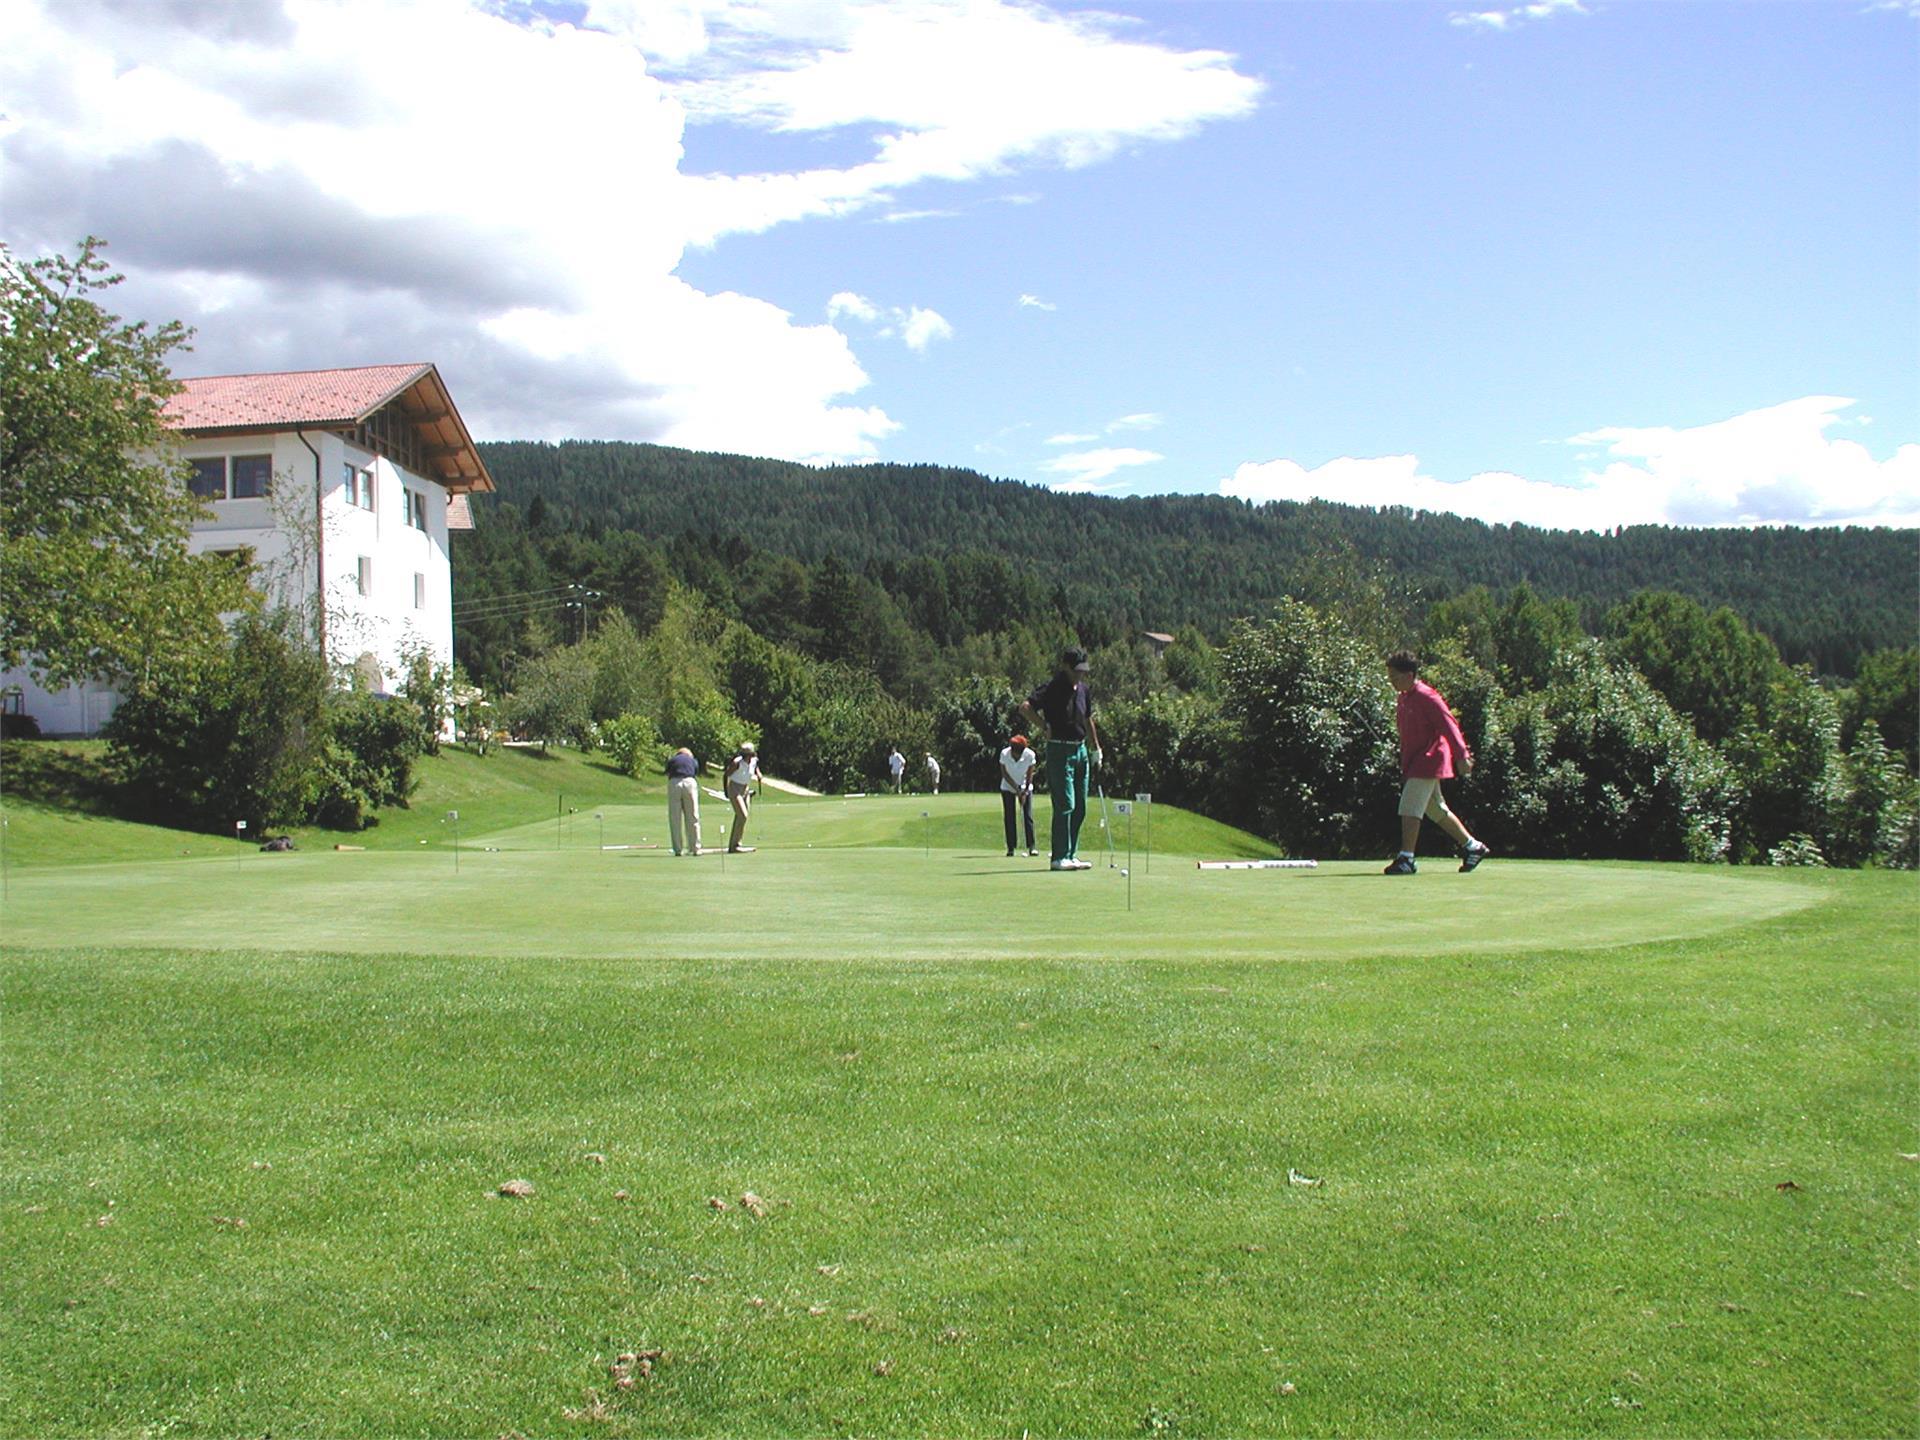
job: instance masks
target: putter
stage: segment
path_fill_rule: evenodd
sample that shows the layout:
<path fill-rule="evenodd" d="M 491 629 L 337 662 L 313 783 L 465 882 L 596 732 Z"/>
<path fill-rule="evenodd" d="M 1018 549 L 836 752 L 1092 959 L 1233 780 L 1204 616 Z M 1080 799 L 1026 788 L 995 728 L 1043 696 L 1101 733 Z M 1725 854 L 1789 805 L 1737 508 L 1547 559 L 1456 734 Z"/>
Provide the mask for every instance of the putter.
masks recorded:
<path fill-rule="evenodd" d="M 1117 868 L 1114 843 L 1109 818 L 1107 799 L 1104 794 L 1103 784 L 1096 784 L 1096 791 L 1100 801 L 1102 815 L 1101 828 L 1105 837 L 1110 869 Z"/>

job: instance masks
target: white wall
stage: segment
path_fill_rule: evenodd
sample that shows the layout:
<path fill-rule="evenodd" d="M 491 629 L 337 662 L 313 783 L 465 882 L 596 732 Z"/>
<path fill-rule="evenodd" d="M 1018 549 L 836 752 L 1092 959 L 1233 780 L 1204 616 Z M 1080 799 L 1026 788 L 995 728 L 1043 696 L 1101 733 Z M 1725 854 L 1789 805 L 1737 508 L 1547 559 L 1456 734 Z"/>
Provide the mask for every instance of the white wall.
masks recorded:
<path fill-rule="evenodd" d="M 191 552 L 251 548 L 261 582 L 275 586 L 274 600 L 311 612 L 322 588 L 313 566 L 315 455 L 318 451 L 321 494 L 318 523 L 323 557 L 328 660 L 345 671 L 370 654 L 379 671 L 378 689 L 391 692 L 403 678 L 405 653 L 425 643 L 439 665 L 452 663 L 451 574 L 444 488 L 330 434 L 306 432 L 306 444 L 292 431 L 272 435 L 185 441 L 180 450 L 185 458 L 271 454 L 276 491 L 272 499 L 217 500 L 189 539 Z M 0 672 L 0 689 L 19 686 L 23 707 L 47 734 L 95 734 L 118 699 L 111 687 L 96 682 L 48 693 L 21 671 Z M 373 473 L 374 508 L 370 511 L 351 504 L 346 487 L 347 464 Z M 425 495 L 425 532 L 406 524 L 408 493 Z M 362 596 L 359 584 L 361 556 L 371 561 L 371 594 Z M 424 605 L 415 606 L 415 575 L 423 576 Z"/>

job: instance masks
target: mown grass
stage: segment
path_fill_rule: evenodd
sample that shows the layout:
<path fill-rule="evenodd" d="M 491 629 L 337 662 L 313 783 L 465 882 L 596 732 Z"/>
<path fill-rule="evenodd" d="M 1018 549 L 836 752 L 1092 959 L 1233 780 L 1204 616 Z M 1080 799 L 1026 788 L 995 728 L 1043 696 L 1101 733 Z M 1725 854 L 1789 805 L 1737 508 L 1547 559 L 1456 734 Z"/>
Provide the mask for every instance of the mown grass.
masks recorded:
<path fill-rule="evenodd" d="M 1059 876 L 1000 855 L 995 799 L 785 804 L 764 816 L 770 848 L 729 862 L 589 848 L 582 828 L 523 816 L 464 853 L 332 854 L 25 867 L 14 874 L 0 969 L 0 1157 L 4 1163 L 0 1432 L 24 1435 L 828 1434 L 1887 1435 L 1913 1431 L 1917 1321 L 1916 897 L 1912 877 L 1508 863 L 1389 882 L 1357 865 L 1299 874 L 1197 872 L 1160 850 L 1127 912 L 1118 871 Z M 623 1353 L 659 1347 L 656 1372 L 623 1392 L 607 1368 Z M 920 824 L 955 827 L 972 845 L 914 845 Z M 494 1197 L 508 1178 L 533 1181 L 532 1199 Z"/>

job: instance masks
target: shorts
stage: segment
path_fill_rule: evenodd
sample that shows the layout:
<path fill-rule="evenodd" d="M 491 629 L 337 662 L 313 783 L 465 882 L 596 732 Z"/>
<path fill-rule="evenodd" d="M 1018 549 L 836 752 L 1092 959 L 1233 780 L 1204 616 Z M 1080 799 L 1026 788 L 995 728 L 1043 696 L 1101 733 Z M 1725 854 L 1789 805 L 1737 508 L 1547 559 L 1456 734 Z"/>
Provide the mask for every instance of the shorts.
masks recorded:
<path fill-rule="evenodd" d="M 1434 778 L 1407 778 L 1404 783 L 1397 814 L 1402 817 L 1427 818 L 1438 823 L 1450 813 L 1441 795 L 1441 780 Z"/>

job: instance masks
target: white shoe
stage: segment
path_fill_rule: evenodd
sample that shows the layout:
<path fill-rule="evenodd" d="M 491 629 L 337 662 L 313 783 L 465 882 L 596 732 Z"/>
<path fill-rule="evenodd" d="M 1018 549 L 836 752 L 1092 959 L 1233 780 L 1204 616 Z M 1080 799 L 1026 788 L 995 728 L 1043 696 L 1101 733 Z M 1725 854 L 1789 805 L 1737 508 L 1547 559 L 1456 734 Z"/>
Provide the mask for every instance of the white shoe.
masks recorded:
<path fill-rule="evenodd" d="M 1091 863 L 1076 858 L 1065 862 L 1067 868 L 1078 871 L 1093 869 Z"/>
<path fill-rule="evenodd" d="M 1050 862 L 1050 869 L 1054 871 L 1067 871 L 1077 868 L 1074 862 L 1066 860 L 1056 860 Z"/>

